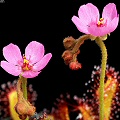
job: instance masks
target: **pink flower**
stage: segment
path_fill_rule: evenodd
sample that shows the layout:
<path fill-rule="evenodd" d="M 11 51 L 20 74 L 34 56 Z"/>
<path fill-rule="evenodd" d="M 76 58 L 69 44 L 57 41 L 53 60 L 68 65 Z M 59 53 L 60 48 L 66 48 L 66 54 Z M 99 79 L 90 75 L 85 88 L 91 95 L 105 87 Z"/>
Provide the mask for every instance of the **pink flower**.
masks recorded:
<path fill-rule="evenodd" d="M 31 78 L 36 77 L 47 64 L 51 58 L 53 54 L 49 53 L 45 55 L 44 56 L 45 49 L 44 51 L 44 46 L 40 43 L 35 41 L 31 41 L 33 42 L 30 42 L 27 46 L 25 50 L 25 55 L 23 55 L 22 57 L 21 52 L 18 46 L 11 43 L 3 48 L 3 54 L 5 58 L 8 61 L 1 61 L 1 67 L 10 74 L 14 75 L 15 76 L 21 75 L 26 78 Z"/>
<path fill-rule="evenodd" d="M 91 3 L 88 3 L 88 4 L 80 6 L 78 13 L 79 19 L 77 16 L 73 16 L 72 19 L 73 23 L 75 24 L 79 31 L 80 31 L 86 34 L 90 34 L 94 36 L 103 36 L 110 33 L 114 31 L 118 25 L 119 19 L 119 15 L 117 14 L 116 5 L 114 3 L 110 3 L 105 6 L 102 13 L 102 18 L 98 18 L 100 17 L 98 8 Z"/>

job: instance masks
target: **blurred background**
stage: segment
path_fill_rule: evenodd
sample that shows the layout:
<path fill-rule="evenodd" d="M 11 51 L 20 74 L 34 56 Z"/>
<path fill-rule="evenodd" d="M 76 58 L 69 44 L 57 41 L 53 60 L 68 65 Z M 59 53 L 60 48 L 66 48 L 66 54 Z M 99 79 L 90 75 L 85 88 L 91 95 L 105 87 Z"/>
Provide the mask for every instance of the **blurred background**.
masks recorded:
<path fill-rule="evenodd" d="M 118 0 L 77 0 L 72 0 L 40 1 L 36 0 L 26 1 L 9 1 L 5 0 L 5 2 L 0 4 L 0 60 L 4 60 L 2 52 L 3 47 L 11 43 L 18 45 L 20 48 L 23 55 L 24 51 L 28 43 L 34 40 L 39 42 L 43 44 L 45 48 L 45 54 L 50 52 L 53 55 L 52 58 L 48 64 L 36 78 L 28 79 L 28 84 L 33 84 L 33 89 L 37 91 L 38 95 L 37 102 L 36 100 L 37 111 L 41 111 L 44 108 L 51 109 L 56 98 L 59 98 L 60 94 L 64 94 L 67 93 L 81 97 L 86 90 L 85 83 L 89 80 L 91 80 L 91 75 L 94 65 L 101 65 L 101 52 L 99 48 L 95 42 L 90 40 L 86 41 L 81 47 L 81 52 L 77 59 L 82 63 L 82 69 L 75 71 L 70 70 L 68 66 L 64 64 L 64 62 L 61 56 L 64 51 L 63 40 L 65 37 L 72 36 L 76 39 L 84 33 L 79 32 L 74 24 L 71 20 L 73 15 L 77 15 L 79 7 L 84 4 L 88 3 L 92 3 L 97 6 L 101 13 L 104 6 L 109 3 L 112 2 L 116 4 L 119 15 L 120 13 L 120 1 Z M 116 30 L 112 33 L 108 39 L 104 42 L 107 48 L 108 52 L 108 63 L 110 66 L 115 67 L 116 71 L 120 71 L 120 52 L 119 40 L 120 40 L 119 36 L 120 26 L 118 26 Z M 19 78 L 9 74 L 1 68 L 0 71 L 0 84 L 6 83 L 8 81 L 12 81 Z"/>

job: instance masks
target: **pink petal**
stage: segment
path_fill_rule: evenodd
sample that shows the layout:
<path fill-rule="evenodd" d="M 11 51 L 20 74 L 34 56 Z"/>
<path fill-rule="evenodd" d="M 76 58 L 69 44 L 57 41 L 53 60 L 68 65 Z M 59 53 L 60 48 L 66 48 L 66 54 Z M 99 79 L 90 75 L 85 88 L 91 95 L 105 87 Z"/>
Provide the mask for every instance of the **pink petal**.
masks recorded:
<path fill-rule="evenodd" d="M 33 66 L 33 70 L 38 71 L 42 70 L 48 63 L 52 56 L 52 55 L 53 54 L 49 53 L 47 54 L 37 63 Z"/>
<path fill-rule="evenodd" d="M 28 60 L 31 60 L 29 61 L 33 64 L 39 61 L 41 61 L 39 60 L 43 57 L 44 53 L 44 46 L 40 43 L 35 41 L 31 41 L 33 42 L 30 42 L 27 46 L 25 50 L 25 55 Z"/>
<path fill-rule="evenodd" d="M 79 31 L 85 33 L 85 34 L 89 34 L 89 33 L 87 29 L 88 26 L 86 24 L 85 25 L 83 21 L 80 20 L 82 19 L 77 18 L 79 17 L 73 16 L 72 19 L 73 22 L 76 26 Z"/>
<path fill-rule="evenodd" d="M 26 78 L 33 78 L 37 76 L 39 76 L 37 75 L 41 72 L 33 71 L 26 71 L 21 74 L 21 75 Z"/>
<path fill-rule="evenodd" d="M 108 26 L 109 31 L 112 32 L 117 28 L 119 20 L 119 17 L 115 17 Z"/>
<path fill-rule="evenodd" d="M 3 54 L 5 58 L 8 62 L 13 64 L 16 65 L 18 64 L 18 61 L 22 60 L 22 58 L 20 50 L 18 46 L 11 43 L 10 44 L 4 47 L 3 50 Z"/>
<path fill-rule="evenodd" d="M 96 36 L 103 36 L 111 32 L 109 30 L 108 27 L 104 26 L 105 27 L 97 27 L 97 25 L 96 24 L 92 24 L 88 27 L 88 31 L 89 31 L 91 35 Z"/>
<path fill-rule="evenodd" d="M 117 17 L 117 13 L 116 6 L 114 3 L 110 3 L 106 5 L 103 10 L 102 17 L 103 18 L 111 21 L 113 18 Z"/>
<path fill-rule="evenodd" d="M 99 12 L 98 8 L 91 3 L 88 3 L 88 4 L 80 6 L 78 13 L 79 17 L 81 20 L 81 21 L 85 22 L 83 23 L 87 25 L 91 23 L 89 22 L 91 22 L 95 21 L 93 22 L 97 21 L 98 18 L 99 20 Z"/>
<path fill-rule="evenodd" d="M 20 71 L 22 70 L 17 68 L 19 67 L 5 61 L 1 61 L 1 66 L 4 70 L 10 74 L 15 75 L 13 76 L 17 76 L 22 72 Z"/>

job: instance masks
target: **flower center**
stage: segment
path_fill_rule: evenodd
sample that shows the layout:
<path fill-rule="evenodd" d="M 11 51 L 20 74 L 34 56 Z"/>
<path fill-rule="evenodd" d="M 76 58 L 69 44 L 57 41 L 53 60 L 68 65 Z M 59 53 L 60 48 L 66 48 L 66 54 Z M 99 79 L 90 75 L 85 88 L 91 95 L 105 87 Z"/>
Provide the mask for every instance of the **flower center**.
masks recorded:
<path fill-rule="evenodd" d="M 23 71 L 27 71 L 32 69 L 32 64 L 31 66 L 29 60 L 27 60 L 25 55 L 23 55 L 23 62 L 22 69 Z"/>
<path fill-rule="evenodd" d="M 97 27 L 103 27 L 104 25 L 104 18 L 100 18 L 100 19 L 97 23 Z"/>

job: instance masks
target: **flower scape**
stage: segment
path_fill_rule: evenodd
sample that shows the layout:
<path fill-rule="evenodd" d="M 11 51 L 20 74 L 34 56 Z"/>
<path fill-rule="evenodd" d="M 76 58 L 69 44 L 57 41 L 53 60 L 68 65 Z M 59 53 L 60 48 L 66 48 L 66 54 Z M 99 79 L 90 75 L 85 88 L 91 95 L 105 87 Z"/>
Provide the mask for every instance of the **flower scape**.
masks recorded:
<path fill-rule="evenodd" d="M 18 80 L 17 81 L 15 86 L 15 84 L 11 86 L 10 82 L 8 86 L 11 89 L 6 89 L 6 85 L 4 83 L 2 86 L 3 90 L 1 92 L 2 96 L 1 97 L 1 103 L 5 103 L 2 105 L 1 106 L 1 110 L 2 108 L 1 115 L 4 117 L 2 118 L 1 116 L 1 119 L 8 116 L 9 115 L 11 115 L 10 119 L 17 120 L 21 119 L 22 120 L 27 120 L 29 119 L 36 114 L 36 108 L 32 102 L 34 100 L 36 100 L 36 97 L 28 99 L 30 94 L 29 90 L 33 89 L 32 88 L 28 90 L 29 87 L 27 87 L 27 79 L 36 77 L 41 71 L 48 63 L 53 55 L 50 53 L 44 55 L 45 51 L 44 46 L 40 43 L 36 41 L 31 41 L 27 46 L 25 50 L 25 55 L 24 53 L 22 57 L 20 50 L 18 46 L 11 43 L 3 48 L 3 55 L 7 61 L 3 60 L 1 62 L 1 66 L 5 71 L 14 76 L 19 76 Z M 4 104 L 10 105 L 5 108 L 3 106 Z M 3 116 L 2 114 L 2 110 L 5 114 Z M 45 115 L 40 119 L 44 119 Z M 12 92 L 10 92 L 11 90 L 12 89 L 13 89 Z M 8 108 L 10 109 L 8 111 L 7 107 Z M 8 96 L 5 96 L 6 95 Z"/>
<path fill-rule="evenodd" d="M 79 7 L 78 13 L 78 17 L 74 15 L 71 20 L 75 25 L 80 32 L 85 33 L 77 39 L 74 39 L 72 36 L 64 38 L 63 43 L 65 50 L 62 55 L 65 64 L 68 65 L 71 70 L 78 70 L 83 68 L 82 64 L 78 61 L 77 56 L 81 53 L 80 49 L 81 45 L 85 43 L 86 40 L 90 40 L 96 43 L 99 47 L 101 51 L 101 55 L 102 57 L 100 66 L 94 66 L 94 70 L 92 71 L 91 78 L 85 85 L 87 87 L 86 93 L 83 93 L 83 96 L 78 97 L 78 95 L 72 96 L 68 93 L 60 95 L 60 98 L 56 98 L 55 105 L 51 110 L 44 110 L 40 112 L 36 112 L 35 102 L 37 98 L 37 93 L 33 90 L 30 84 L 27 88 L 27 83 L 29 78 L 31 79 L 38 76 L 42 69 L 47 65 L 51 58 L 53 54 L 48 53 L 44 56 L 45 50 L 43 44 L 39 43 L 40 42 L 34 41 L 30 42 L 25 49 L 25 54 L 22 55 L 18 46 L 11 43 L 3 48 L 3 55 L 6 60 L 1 60 L 1 66 L 5 71 L 14 76 L 18 76 L 18 80 L 11 82 L 6 83 L 8 84 L 2 84 L 0 92 L 1 93 L 0 100 L 0 120 L 115 120 L 119 119 L 120 105 L 120 76 L 118 71 L 115 71 L 115 68 L 108 65 L 107 62 L 107 49 L 104 42 L 113 31 L 117 28 L 119 20 L 119 16 L 117 12 L 116 5 L 113 3 L 108 3 L 103 9 L 102 18 L 100 18 L 99 10 L 96 6 L 91 3 L 88 3 Z"/>
<path fill-rule="evenodd" d="M 106 120 L 110 119 L 107 114 L 111 113 L 110 112 L 110 108 L 108 110 L 105 109 L 109 106 L 108 104 L 104 103 L 106 102 L 106 99 L 108 99 L 108 101 L 112 101 L 108 97 L 105 99 L 105 88 L 109 83 L 106 84 L 105 82 L 107 59 L 108 54 L 107 53 L 107 49 L 104 43 L 104 39 L 105 41 L 111 33 L 112 32 L 117 28 L 119 20 L 119 16 L 117 12 L 116 5 L 113 3 L 109 3 L 103 8 L 102 17 L 101 19 L 100 16 L 99 11 L 97 7 L 91 3 L 87 3 L 87 4 L 80 6 L 79 10 L 78 11 L 78 17 L 74 15 L 73 14 L 72 21 L 80 32 L 85 33 L 85 35 L 83 35 L 77 39 L 75 39 L 71 36 L 66 38 L 63 40 L 63 44 L 65 48 L 65 50 L 62 55 L 62 59 L 63 58 L 66 65 L 69 65 L 69 68 L 73 70 L 77 70 L 82 68 L 81 62 L 80 64 L 77 59 L 78 53 L 79 55 L 81 51 L 80 50 L 81 45 L 87 40 L 95 41 L 95 42 L 99 47 L 101 51 L 101 57 L 102 55 L 101 63 L 101 67 L 99 84 L 99 88 L 97 92 L 98 96 L 99 94 L 99 99 L 98 101 L 99 105 L 99 109 L 97 110 L 99 114 L 99 120 Z M 108 95 L 107 93 L 106 95 L 110 97 L 112 93 L 112 92 Z M 89 117 L 89 120 L 94 119 L 93 117 Z M 84 120 L 88 120 L 88 118 L 84 118 Z"/>

